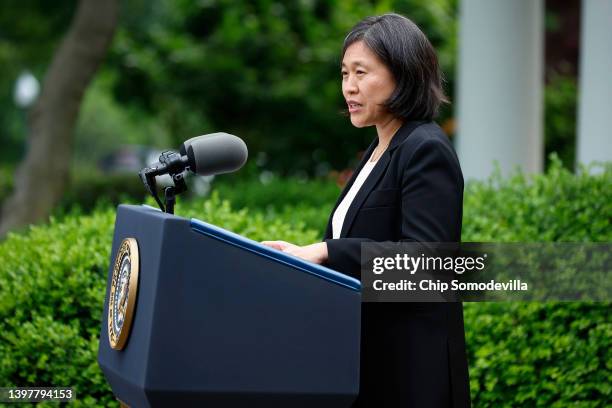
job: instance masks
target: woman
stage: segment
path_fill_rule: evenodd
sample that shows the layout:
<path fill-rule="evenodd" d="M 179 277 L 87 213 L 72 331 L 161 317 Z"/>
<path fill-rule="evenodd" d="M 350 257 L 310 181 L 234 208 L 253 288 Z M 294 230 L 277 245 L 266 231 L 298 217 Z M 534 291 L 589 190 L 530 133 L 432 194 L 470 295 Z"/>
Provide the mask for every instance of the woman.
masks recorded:
<path fill-rule="evenodd" d="M 463 176 L 452 144 L 433 120 L 441 103 L 446 101 L 441 85 L 441 77 L 435 52 L 427 38 L 413 22 L 397 13 L 365 18 L 353 28 L 344 41 L 342 65 L 342 91 L 347 103 L 351 123 L 357 127 L 375 126 L 377 134 L 338 200 L 329 220 L 324 241 L 301 247 L 282 241 L 264 241 L 266 245 L 359 278 L 361 243 L 375 241 L 460 242 L 463 190 Z M 361 371 L 360 394 L 354 407 L 466 407 L 470 405 L 467 364 L 461 303 L 362 303 Z"/>

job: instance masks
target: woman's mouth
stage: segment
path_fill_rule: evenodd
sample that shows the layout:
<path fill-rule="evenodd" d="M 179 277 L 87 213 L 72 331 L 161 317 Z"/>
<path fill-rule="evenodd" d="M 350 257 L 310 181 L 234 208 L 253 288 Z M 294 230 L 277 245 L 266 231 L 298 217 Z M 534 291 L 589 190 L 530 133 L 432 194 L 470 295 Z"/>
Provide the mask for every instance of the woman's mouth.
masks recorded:
<path fill-rule="evenodd" d="M 349 113 L 353 113 L 357 112 L 361 109 L 362 105 L 361 104 L 350 102 L 352 103 L 348 103 L 348 107 Z"/>

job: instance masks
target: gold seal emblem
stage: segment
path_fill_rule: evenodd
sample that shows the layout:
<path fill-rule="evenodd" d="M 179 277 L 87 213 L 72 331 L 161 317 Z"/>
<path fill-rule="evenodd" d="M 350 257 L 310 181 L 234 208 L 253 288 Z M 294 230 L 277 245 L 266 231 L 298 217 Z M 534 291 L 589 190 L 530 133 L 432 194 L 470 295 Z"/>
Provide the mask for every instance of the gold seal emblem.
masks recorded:
<path fill-rule="evenodd" d="M 137 241 L 133 238 L 125 238 L 122 242 L 116 255 L 113 270 L 110 292 L 108 311 L 108 336 L 111 347 L 116 350 L 120 350 L 124 347 L 130 332 L 138 286 L 139 262 L 139 255 Z"/>

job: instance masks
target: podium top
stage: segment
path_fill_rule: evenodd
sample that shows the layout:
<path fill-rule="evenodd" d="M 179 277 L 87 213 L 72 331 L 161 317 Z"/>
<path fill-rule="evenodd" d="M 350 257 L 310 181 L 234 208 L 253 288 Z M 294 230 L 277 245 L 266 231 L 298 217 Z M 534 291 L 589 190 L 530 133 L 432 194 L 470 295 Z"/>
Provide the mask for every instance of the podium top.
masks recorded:
<path fill-rule="evenodd" d="M 222 241 L 259 255 L 290 266 L 302 271 L 355 291 L 361 291 L 361 284 L 359 280 L 349 276 L 317 264 L 309 262 L 264 245 L 240 235 L 197 219 L 192 218 L 190 221 L 191 228 L 197 232 Z"/>

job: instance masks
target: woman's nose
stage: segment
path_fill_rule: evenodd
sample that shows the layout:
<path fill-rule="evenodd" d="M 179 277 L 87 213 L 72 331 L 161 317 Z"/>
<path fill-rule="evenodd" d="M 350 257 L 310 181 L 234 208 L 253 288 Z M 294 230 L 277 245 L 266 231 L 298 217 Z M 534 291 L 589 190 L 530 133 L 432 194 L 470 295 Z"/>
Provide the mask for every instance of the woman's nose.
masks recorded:
<path fill-rule="evenodd" d="M 358 88 L 357 88 L 355 80 L 350 76 L 346 79 L 344 86 L 346 94 L 354 94 L 358 92 Z"/>

